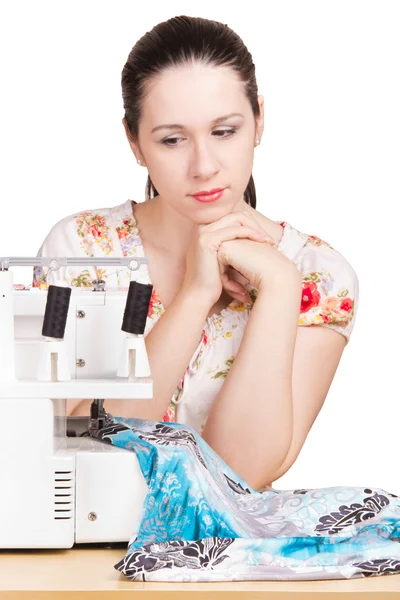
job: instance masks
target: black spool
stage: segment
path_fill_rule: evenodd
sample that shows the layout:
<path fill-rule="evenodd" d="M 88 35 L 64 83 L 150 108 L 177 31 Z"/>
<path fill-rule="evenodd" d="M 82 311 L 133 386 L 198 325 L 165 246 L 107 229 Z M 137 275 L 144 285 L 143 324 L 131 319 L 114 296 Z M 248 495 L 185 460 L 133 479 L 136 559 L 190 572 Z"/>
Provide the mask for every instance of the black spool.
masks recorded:
<path fill-rule="evenodd" d="M 121 330 L 133 334 L 143 334 L 145 330 L 146 322 L 153 288 L 153 284 L 143 284 L 136 281 L 131 281 L 129 285 L 129 289 L 126 302 Z"/>
<path fill-rule="evenodd" d="M 64 335 L 69 307 L 71 292 L 71 288 L 54 285 L 49 285 L 46 305 L 42 331 L 42 335 L 48 337 L 59 339 L 63 339 Z"/>

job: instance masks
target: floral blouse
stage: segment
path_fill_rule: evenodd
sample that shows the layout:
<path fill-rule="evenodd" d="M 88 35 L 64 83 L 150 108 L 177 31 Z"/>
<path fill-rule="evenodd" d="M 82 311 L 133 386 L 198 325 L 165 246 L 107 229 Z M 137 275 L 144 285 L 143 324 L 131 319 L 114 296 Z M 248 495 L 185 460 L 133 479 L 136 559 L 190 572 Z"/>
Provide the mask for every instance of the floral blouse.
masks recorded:
<path fill-rule="evenodd" d="M 283 235 L 276 248 L 287 256 L 303 274 L 303 289 L 298 326 L 318 325 L 331 328 L 343 335 L 348 342 L 354 326 L 358 307 L 359 285 L 356 273 L 348 261 L 335 249 L 317 236 L 301 232 L 285 221 L 279 222 L 283 227 Z M 247 305 L 235 299 L 219 313 L 207 318 L 197 347 L 173 395 L 168 409 L 163 417 L 163 421 L 177 421 L 191 426 L 201 434 L 212 405 L 221 388 L 238 351 L 253 304 L 257 296 L 257 289 L 249 283 L 245 285 L 252 301 Z M 132 206 L 135 201 L 129 200 L 117 207 L 86 210 L 66 217 L 54 225 L 39 250 L 38 256 L 145 256 Z M 151 283 L 147 264 L 142 264 L 136 272 L 124 267 L 95 268 L 63 267 L 47 274 L 47 268 L 34 267 L 33 287 L 45 287 L 62 279 L 72 286 L 91 287 L 93 279 L 105 279 L 107 287 L 128 289 L 130 279 L 134 279 L 143 283 Z M 153 287 L 145 331 L 145 337 L 164 312 L 157 290 Z"/>

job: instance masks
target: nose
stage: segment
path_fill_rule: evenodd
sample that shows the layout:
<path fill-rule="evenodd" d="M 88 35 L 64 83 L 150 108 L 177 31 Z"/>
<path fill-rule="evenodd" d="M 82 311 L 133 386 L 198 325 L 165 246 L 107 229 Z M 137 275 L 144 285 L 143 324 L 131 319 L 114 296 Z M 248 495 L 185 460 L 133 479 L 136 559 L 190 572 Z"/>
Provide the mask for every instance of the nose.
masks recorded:
<path fill-rule="evenodd" d="M 191 177 L 196 177 L 205 180 L 212 178 L 220 170 L 220 166 L 217 154 L 213 148 L 209 147 L 205 141 L 201 142 L 194 142 L 192 152 L 190 158 L 190 166 L 189 168 Z"/>

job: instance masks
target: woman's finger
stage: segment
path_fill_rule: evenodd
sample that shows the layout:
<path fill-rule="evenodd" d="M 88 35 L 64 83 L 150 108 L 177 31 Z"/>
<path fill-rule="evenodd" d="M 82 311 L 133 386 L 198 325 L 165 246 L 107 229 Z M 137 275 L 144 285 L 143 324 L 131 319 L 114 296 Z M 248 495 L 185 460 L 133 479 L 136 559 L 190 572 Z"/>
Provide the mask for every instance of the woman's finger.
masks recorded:
<path fill-rule="evenodd" d="M 234 225 L 232 226 L 226 227 L 212 231 L 202 231 L 200 236 L 204 241 L 204 243 L 208 244 L 213 250 L 218 251 L 220 245 L 225 241 L 230 241 L 239 238 L 249 238 L 255 241 L 261 242 L 265 242 L 265 233 L 256 231 L 248 227 Z"/>
<path fill-rule="evenodd" d="M 223 278 L 222 276 L 222 281 L 224 289 L 228 292 L 232 292 L 242 294 L 246 294 L 246 290 L 242 284 L 232 279 L 229 279 L 227 275 L 224 274 Z"/>
<path fill-rule="evenodd" d="M 226 292 L 232 297 L 242 302 L 250 302 L 251 300 L 249 295 L 245 287 L 240 283 L 233 279 L 229 279 L 227 271 L 221 272 L 221 277 L 222 285 Z"/>
<path fill-rule="evenodd" d="M 255 219 L 243 211 L 237 211 L 224 216 L 217 220 L 207 225 L 201 227 L 206 231 L 213 231 L 236 224 L 253 229 L 261 234 L 266 238 L 275 244 L 275 241 L 259 224 Z"/>
<path fill-rule="evenodd" d="M 236 292 L 229 292 L 228 290 L 228 294 L 235 299 L 241 301 L 239 302 L 247 303 L 251 303 L 251 299 L 249 295 L 246 293 L 247 294 L 243 294 Z"/>

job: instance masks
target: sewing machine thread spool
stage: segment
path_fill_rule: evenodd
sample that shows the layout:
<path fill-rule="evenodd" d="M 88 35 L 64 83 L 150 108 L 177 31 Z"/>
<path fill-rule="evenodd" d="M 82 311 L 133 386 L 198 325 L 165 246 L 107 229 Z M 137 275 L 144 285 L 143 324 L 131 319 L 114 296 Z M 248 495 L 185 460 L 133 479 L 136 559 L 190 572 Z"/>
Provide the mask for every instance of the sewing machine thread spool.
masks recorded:
<path fill-rule="evenodd" d="M 153 286 L 150 284 L 143 284 L 136 281 L 131 281 L 129 287 L 127 299 L 124 312 L 123 321 L 121 329 L 125 332 L 138 335 L 144 333 Z"/>
<path fill-rule="evenodd" d="M 150 367 L 145 349 L 144 334 L 153 288 L 152 284 L 143 284 L 135 281 L 131 281 L 129 287 L 121 329 L 127 333 L 122 349 L 117 374 L 118 377 L 128 377 L 129 380 L 133 380 L 138 377 L 146 377 L 150 375 Z"/>
<path fill-rule="evenodd" d="M 63 341 L 69 308 L 71 293 L 71 288 L 67 286 L 66 282 L 61 281 L 54 285 L 49 285 L 42 330 L 42 335 L 46 338 L 40 347 L 39 368 L 38 366 L 37 380 L 42 381 L 66 381 L 72 379 L 68 367 L 68 359 L 64 339 Z"/>
<path fill-rule="evenodd" d="M 42 336 L 58 339 L 63 339 L 65 330 L 71 295 L 71 288 L 60 285 L 49 285 L 48 292 L 42 331 Z"/>

